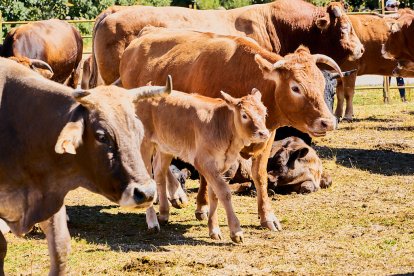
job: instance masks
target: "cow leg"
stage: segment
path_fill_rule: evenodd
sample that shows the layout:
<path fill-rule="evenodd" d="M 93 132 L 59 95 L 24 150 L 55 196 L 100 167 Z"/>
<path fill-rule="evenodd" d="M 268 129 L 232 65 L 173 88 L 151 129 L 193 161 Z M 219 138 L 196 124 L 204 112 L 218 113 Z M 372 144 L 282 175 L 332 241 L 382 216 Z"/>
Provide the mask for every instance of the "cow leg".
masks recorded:
<path fill-rule="evenodd" d="M 205 220 L 208 218 L 209 214 L 208 198 L 207 187 L 207 182 L 205 178 L 201 175 L 200 176 L 200 184 L 197 196 L 197 207 L 195 213 L 197 220 Z"/>
<path fill-rule="evenodd" d="M 355 91 L 355 90 L 356 73 L 354 73 L 348 77 L 347 76 L 347 80 L 343 82 L 344 84 L 343 89 L 344 87 L 344 92 L 346 103 L 346 108 L 344 118 L 344 120 L 352 121 L 353 117 L 353 99 Z"/>
<path fill-rule="evenodd" d="M 233 242 L 238 243 L 243 242 L 243 233 L 240 227 L 240 223 L 233 209 L 231 198 L 231 192 L 228 184 L 225 182 L 220 173 L 215 167 L 215 161 L 199 162 L 196 160 L 195 164 L 198 171 L 204 176 L 211 187 L 212 190 L 222 204 L 225 209 L 227 217 L 228 224 L 230 229 L 230 236 Z M 213 229 L 214 225 L 209 225 L 209 229 Z M 210 217 L 209 222 L 210 224 Z"/>
<path fill-rule="evenodd" d="M 167 194 L 167 172 L 169 172 L 169 166 L 173 158 L 172 156 L 164 154 L 159 151 L 158 150 L 154 157 L 154 178 L 157 184 L 157 188 L 159 200 L 159 211 L 158 222 L 162 224 L 168 222 L 169 216 L 169 206 Z"/>
<path fill-rule="evenodd" d="M 188 204 L 188 198 L 181 185 L 177 179 L 174 176 L 170 170 L 171 169 L 168 169 L 167 174 L 168 192 L 170 199 L 171 205 L 176 208 L 179 209 L 185 208 Z M 171 159 L 170 162 L 171 164 Z"/>
<path fill-rule="evenodd" d="M 258 212 L 260 219 L 261 225 L 273 231 L 281 230 L 282 228 L 280 222 L 274 214 L 271 207 L 270 201 L 268 197 L 267 190 L 267 183 L 268 179 L 267 172 L 267 164 L 270 153 L 274 139 L 276 131 L 274 130 L 271 136 L 266 143 L 266 145 L 262 152 L 257 156 L 254 157 L 252 161 L 252 175 L 254 183 L 256 188 L 257 194 Z"/>
<path fill-rule="evenodd" d="M 66 275 L 68 271 L 67 270 L 67 259 L 70 252 L 70 236 L 67 225 L 66 214 L 66 209 L 64 204 L 59 211 L 47 220 L 40 223 L 39 224 L 42 230 L 45 234 L 47 239 L 50 258 L 51 263 L 51 267 L 49 275 Z"/>
<path fill-rule="evenodd" d="M 2 232 L 0 232 L 0 276 L 4 276 L 4 260 L 6 256 L 7 250 L 7 242 Z"/>
<path fill-rule="evenodd" d="M 210 211 L 208 216 L 208 220 L 209 234 L 210 238 L 217 240 L 222 240 L 222 235 L 219 226 L 217 210 L 218 204 L 218 199 L 216 195 L 212 189 L 211 186 L 208 186 L 208 193 L 210 200 Z"/>
<path fill-rule="evenodd" d="M 160 227 L 155 210 L 153 206 L 150 207 L 146 209 L 146 220 L 149 232 L 157 233 L 160 231 Z"/>
<path fill-rule="evenodd" d="M 337 98 L 337 104 L 335 112 L 335 116 L 339 119 L 342 118 L 343 114 L 344 96 L 344 90 L 345 80 L 349 77 L 344 77 L 342 81 L 340 81 L 338 80 L 336 92 Z"/>

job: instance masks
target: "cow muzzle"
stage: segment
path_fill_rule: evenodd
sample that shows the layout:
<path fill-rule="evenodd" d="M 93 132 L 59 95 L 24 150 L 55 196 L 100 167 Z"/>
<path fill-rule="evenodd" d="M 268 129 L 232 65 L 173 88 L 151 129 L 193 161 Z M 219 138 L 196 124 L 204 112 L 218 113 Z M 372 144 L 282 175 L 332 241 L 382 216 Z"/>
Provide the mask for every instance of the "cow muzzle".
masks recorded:
<path fill-rule="evenodd" d="M 120 202 L 119 200 L 119 205 L 124 207 L 147 208 L 151 206 L 153 202 L 156 197 L 156 185 L 155 181 L 151 179 L 145 184 L 136 184 L 136 183 L 128 185 L 123 193 Z"/>
<path fill-rule="evenodd" d="M 327 132 L 328 131 L 335 130 L 337 127 L 337 119 L 333 116 L 332 116 L 328 118 L 320 118 L 316 120 L 315 121 L 309 131 L 310 134 L 315 137 L 325 136 Z"/>
<path fill-rule="evenodd" d="M 359 45 L 355 47 L 354 51 L 353 52 L 351 56 L 350 54 L 349 60 L 352 61 L 359 60 L 357 59 L 361 58 L 365 50 L 363 45 L 360 42 Z"/>
<path fill-rule="evenodd" d="M 265 128 L 266 129 L 262 129 L 255 132 L 254 138 L 255 138 L 253 142 L 256 143 L 258 143 L 265 142 L 268 138 L 269 140 L 270 134 L 269 130 Z"/>

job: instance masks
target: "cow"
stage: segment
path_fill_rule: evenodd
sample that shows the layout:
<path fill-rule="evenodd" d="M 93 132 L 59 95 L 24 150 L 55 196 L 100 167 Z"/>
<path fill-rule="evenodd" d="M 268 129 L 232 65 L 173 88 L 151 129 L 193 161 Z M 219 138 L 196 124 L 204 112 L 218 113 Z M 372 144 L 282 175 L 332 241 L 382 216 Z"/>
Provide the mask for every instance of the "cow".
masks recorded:
<path fill-rule="evenodd" d="M 17 57 L 11 56 L 13 57 L 9 57 L 9 59 L 14 61 L 28 68 L 29 68 L 38 73 L 44 77 L 48 79 L 51 79 L 53 75 L 53 70 L 50 66 L 50 65 L 45 62 L 41 60 L 35 59 L 30 59 L 26 57 Z"/>
<path fill-rule="evenodd" d="M 336 128 L 336 119 L 328 109 L 324 101 L 323 94 L 325 83 L 323 76 L 316 63 L 325 63 L 341 74 L 340 68 L 332 58 L 318 54 L 312 55 L 306 47 L 301 46 L 292 54 L 282 57 L 261 47 L 250 39 L 239 37 L 192 31 L 147 27 L 142 31 L 141 35 L 129 45 L 122 56 L 119 71 L 122 84 L 125 88 L 139 87 L 148 83 L 159 84 L 169 73 L 173 76 L 176 89 L 189 93 L 195 92 L 210 97 L 221 97 L 220 90 L 227 91 L 232 97 L 239 97 L 256 87 L 263 95 L 262 100 L 268 109 L 267 128 L 273 131 L 271 137 L 263 144 L 244 149 L 241 154 L 250 157 L 253 153 L 253 177 L 258 196 L 258 208 L 261 224 L 272 230 L 281 229 L 280 223 L 272 212 L 267 193 L 267 176 L 266 167 L 274 136 L 274 130 L 281 126 L 291 125 L 314 136 L 324 136 L 326 132 Z M 208 206 L 199 202 L 198 212 L 207 212 Z"/>
<path fill-rule="evenodd" d="M 65 83 L 71 87 L 76 88 L 79 77 L 80 62 L 82 58 L 83 45 L 82 38 L 78 30 L 67 22 L 56 19 L 39 21 L 19 26 L 10 30 L 5 38 L 0 56 L 5 57 L 13 57 L 20 58 L 25 57 L 31 59 L 44 60 L 53 70 L 51 80 L 61 83 Z"/>
<path fill-rule="evenodd" d="M 397 61 L 383 58 L 382 45 L 387 42 L 390 35 L 389 29 L 387 22 L 392 19 L 382 17 L 377 15 L 367 15 L 348 15 L 351 21 L 356 33 L 364 46 L 365 51 L 361 58 L 355 61 L 347 61 L 339 64 L 342 70 L 358 69 L 355 73 L 350 76 L 338 81 L 337 92 L 337 106 L 335 111 L 335 115 L 346 120 L 353 120 L 353 106 L 352 102 L 355 91 L 355 86 L 356 76 L 368 74 L 389 76 L 393 75 L 393 71 L 397 65 Z M 403 77 L 413 77 L 414 73 L 404 70 L 400 70 L 399 75 Z M 343 112 L 344 101 L 346 101 L 346 106 L 345 113 Z M 405 48 L 400 45 L 399 48 Z"/>
<path fill-rule="evenodd" d="M 400 10 L 399 14 L 401 15 L 398 19 L 388 22 L 390 33 L 389 38 L 383 46 L 382 50 L 382 54 L 384 58 L 393 60 L 397 62 L 397 66 L 394 68 L 393 75 L 399 76 L 403 74 L 404 70 L 409 71 L 414 75 L 414 43 L 412 42 L 414 31 L 414 26 L 413 22 L 414 16 L 414 12 L 410 10 L 406 9 L 407 10 Z"/>
<path fill-rule="evenodd" d="M 150 99 L 136 102 L 136 112 L 144 127 L 145 135 L 141 145 L 141 152 L 149 173 L 151 169 L 151 159 L 156 149 L 156 154 L 153 162 L 154 177 L 158 186 L 160 206 L 158 220 L 153 206 L 147 209 L 147 223 L 150 230 L 159 231 L 159 223 L 166 223 L 169 218 L 169 206 L 167 196 L 167 176 L 172 159 L 175 156 L 193 165 L 209 182 L 210 209 L 208 222 L 209 236 L 214 239 L 223 239 L 219 227 L 217 211 L 218 199 L 225 208 L 232 241 L 238 243 L 242 242 L 243 236 L 239 221 L 234 212 L 231 201 L 231 193 L 228 185 L 221 176 L 236 160 L 242 148 L 253 143 L 261 143 L 267 140 L 271 134 L 265 125 L 266 109 L 261 100 L 261 94 L 257 89 L 253 89 L 251 93 L 241 98 L 234 98 L 221 90 L 223 99 L 214 99 L 194 94 L 188 94 L 178 91 L 174 91 L 167 97 L 160 99 Z M 187 125 L 186 130 L 179 126 L 183 124 Z"/>
<path fill-rule="evenodd" d="M 66 212 L 63 203 L 65 195 L 71 190 L 82 187 L 104 196 L 110 200 L 124 206 L 147 208 L 152 204 L 157 186 L 146 170 L 140 152 L 140 142 L 143 136 L 143 125 L 136 117 L 133 101 L 150 96 L 169 92 L 162 88 L 126 90 L 115 86 L 101 87 L 91 90 L 76 90 L 46 79 L 34 72 L 11 60 L 0 58 L 0 202 L 0 219 L 4 220 L 13 233 L 20 236 L 30 231 L 37 222 L 46 235 L 51 263 L 50 275 L 64 275 L 67 270 L 67 256 L 70 250 L 70 237 L 66 222 Z M 5 275 L 3 266 L 7 248 L 7 244 L 3 234 L 0 234 L 0 275 Z"/>
<path fill-rule="evenodd" d="M 280 0 L 270 3 L 250 6 L 229 10 L 195 10 L 178 7 L 162 7 L 134 6 L 113 12 L 102 13 L 96 20 L 94 31 L 92 56 L 93 64 L 90 86 L 95 88 L 97 80 L 101 77 L 105 84 L 110 84 L 119 78 L 118 67 L 123 51 L 145 26 L 165 27 L 170 28 L 189 29 L 226 35 L 247 36 L 255 40 L 264 48 L 284 56 L 295 51 L 301 45 L 307 46 L 312 53 L 319 53 L 327 55 L 338 61 L 346 59 L 354 60 L 359 58 L 364 50 L 341 4 L 336 2 L 330 3 L 325 8 L 317 7 L 302 0 Z"/>

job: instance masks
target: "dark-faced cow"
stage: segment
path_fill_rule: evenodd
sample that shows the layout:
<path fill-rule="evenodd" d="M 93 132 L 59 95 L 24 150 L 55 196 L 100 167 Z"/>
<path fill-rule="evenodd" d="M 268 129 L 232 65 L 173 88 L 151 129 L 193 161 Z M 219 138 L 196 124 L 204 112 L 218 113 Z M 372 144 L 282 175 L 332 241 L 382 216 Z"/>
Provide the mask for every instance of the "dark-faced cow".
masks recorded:
<path fill-rule="evenodd" d="M 323 92 L 325 84 L 323 76 L 316 63 L 324 63 L 329 65 L 340 73 L 340 68 L 331 58 L 321 55 L 311 55 L 307 48 L 301 47 L 292 54 L 282 57 L 266 50 L 255 43 L 251 39 L 190 31 L 149 27 L 144 29 L 141 36 L 131 43 L 122 56 L 120 66 L 121 81 L 123 86 L 129 88 L 142 86 L 150 82 L 155 85 L 163 83 L 169 72 L 173 77 L 175 86 L 178 90 L 190 93 L 194 92 L 203 95 L 215 98 L 221 97 L 220 90 L 226 91 L 234 97 L 241 97 L 256 87 L 262 92 L 262 100 L 268 110 L 266 125 L 272 131 L 283 125 L 291 125 L 314 136 L 323 136 L 328 131 L 336 128 L 336 119 L 328 109 L 324 101 Z M 253 162 L 253 178 L 258 192 L 258 211 L 262 225 L 274 230 L 281 227 L 271 208 L 267 193 L 267 174 L 266 167 L 274 137 L 274 131 L 272 137 L 264 144 L 250 147 L 243 150 L 243 154 L 247 156 L 254 155 Z M 199 202 L 198 213 L 203 208 L 207 213 L 208 205 Z"/>
<path fill-rule="evenodd" d="M 82 58 L 83 44 L 79 31 L 68 23 L 57 19 L 52 19 L 27 24 L 14 28 L 6 35 L 0 56 L 5 57 L 13 57 L 20 58 L 25 57 L 31 59 L 41 60 L 49 64 L 53 71 L 53 75 L 50 79 L 60 83 L 65 83 L 71 87 L 76 88 L 79 77 L 79 64 Z"/>
<path fill-rule="evenodd" d="M 112 12 L 105 13 L 97 18 L 94 29 L 96 29 L 93 41 L 94 45 L 92 57 L 94 61 L 91 78 L 91 87 L 96 87 L 95 81 L 102 77 L 105 84 L 110 84 L 119 78 L 118 67 L 123 51 L 145 26 L 149 26 L 196 30 L 206 32 L 212 32 L 226 35 L 247 36 L 257 41 L 261 46 L 270 51 L 283 55 L 294 52 L 301 45 L 307 46 L 311 53 L 319 53 L 327 55 L 338 61 L 349 59 L 354 60 L 359 58 L 363 52 L 363 47 L 353 29 L 352 25 L 341 4 L 333 2 L 324 8 L 318 7 L 302 0 L 279 0 L 267 4 L 255 5 L 229 10 L 195 10 L 178 7 L 161 7 L 135 6 Z"/>
<path fill-rule="evenodd" d="M 64 275 L 67 267 L 67 258 L 70 248 L 70 238 L 66 223 L 66 212 L 62 201 L 68 192 L 80 186 L 100 194 L 121 205 L 146 208 L 152 204 L 156 189 L 156 185 L 146 170 L 140 152 L 140 143 L 143 137 L 143 125 L 136 117 L 132 100 L 147 96 L 148 92 L 141 89 L 127 90 L 113 86 L 101 87 L 87 91 L 77 91 L 46 79 L 34 72 L 10 60 L 0 58 L 0 218 L 5 221 L 13 233 L 20 236 L 31 230 L 35 223 L 39 223 L 47 238 L 51 263 L 50 275 Z M 0 275 L 4 275 L 3 265 L 7 247 L 4 236 L 0 233 Z"/>

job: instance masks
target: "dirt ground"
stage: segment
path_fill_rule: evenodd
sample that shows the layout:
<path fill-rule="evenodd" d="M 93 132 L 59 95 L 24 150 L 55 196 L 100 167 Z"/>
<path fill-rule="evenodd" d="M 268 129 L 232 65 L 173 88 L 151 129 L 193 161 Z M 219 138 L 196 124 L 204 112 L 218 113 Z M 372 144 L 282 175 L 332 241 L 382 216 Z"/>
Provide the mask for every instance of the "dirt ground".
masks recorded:
<path fill-rule="evenodd" d="M 256 275 L 281 274 L 286 275 L 307 274 L 340 275 L 347 274 L 370 275 L 403 274 L 414 273 L 414 97 L 409 96 L 411 102 L 405 104 L 394 98 L 391 105 L 382 104 L 380 91 L 358 92 L 355 104 L 356 121 L 349 123 L 341 123 L 339 129 L 315 141 L 316 149 L 322 157 L 324 166 L 333 178 L 333 187 L 307 195 L 275 195 L 272 200 L 272 205 L 284 228 L 282 232 L 270 232 L 259 227 L 255 198 L 234 196 L 234 206 L 243 228 L 245 240 L 240 246 L 231 243 L 224 213 L 220 207 L 219 215 L 225 240 L 215 241 L 209 239 L 206 221 L 196 221 L 194 217 L 196 181 L 187 182 L 190 189 L 190 205 L 185 209 L 173 209 L 169 225 L 162 227 L 160 234 L 152 235 L 146 232 L 145 214 L 144 210 L 124 210 L 100 196 L 81 189 L 71 192 L 66 199 L 68 213 L 71 219 L 70 226 L 72 250 L 69 263 L 72 275 Z M 24 238 L 17 238 L 10 234 L 5 235 L 10 245 L 4 268 L 9 275 L 45 275 L 49 268 L 47 246 L 42 234 L 37 232 Z"/>

